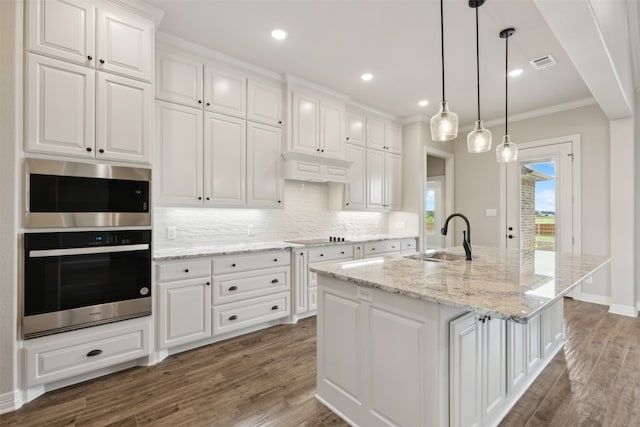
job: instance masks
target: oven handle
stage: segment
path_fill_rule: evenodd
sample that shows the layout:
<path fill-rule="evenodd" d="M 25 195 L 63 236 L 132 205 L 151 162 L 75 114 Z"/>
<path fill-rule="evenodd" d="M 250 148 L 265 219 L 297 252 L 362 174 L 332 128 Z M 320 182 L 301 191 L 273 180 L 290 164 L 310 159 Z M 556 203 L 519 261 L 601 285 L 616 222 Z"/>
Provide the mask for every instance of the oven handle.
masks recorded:
<path fill-rule="evenodd" d="M 62 249 L 40 250 L 33 250 L 29 251 L 29 257 L 33 258 L 40 257 L 49 257 L 58 256 L 75 255 L 98 254 L 134 251 L 145 250 L 149 250 L 149 244 L 139 244 L 135 245 L 110 246 L 100 247 L 88 247 L 78 248 Z"/>

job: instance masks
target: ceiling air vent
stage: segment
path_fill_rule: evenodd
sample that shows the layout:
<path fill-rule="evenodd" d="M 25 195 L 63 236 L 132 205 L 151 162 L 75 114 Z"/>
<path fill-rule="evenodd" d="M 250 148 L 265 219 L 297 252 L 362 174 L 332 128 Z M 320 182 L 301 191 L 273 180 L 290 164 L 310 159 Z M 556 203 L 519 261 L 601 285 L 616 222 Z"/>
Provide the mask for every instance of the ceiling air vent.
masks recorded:
<path fill-rule="evenodd" d="M 555 59 L 552 55 L 546 55 L 544 56 L 534 60 L 529 61 L 534 69 L 536 70 L 540 70 L 557 64 L 556 60 Z"/>

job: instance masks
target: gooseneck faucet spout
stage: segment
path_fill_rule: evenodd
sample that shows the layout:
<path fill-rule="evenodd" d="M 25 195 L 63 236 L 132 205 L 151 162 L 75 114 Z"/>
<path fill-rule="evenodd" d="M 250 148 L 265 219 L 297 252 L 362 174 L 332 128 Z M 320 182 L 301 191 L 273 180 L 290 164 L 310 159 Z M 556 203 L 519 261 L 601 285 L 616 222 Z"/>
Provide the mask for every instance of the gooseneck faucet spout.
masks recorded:
<path fill-rule="evenodd" d="M 460 217 L 465 221 L 467 228 L 466 232 L 463 230 L 463 247 L 465 251 L 466 256 L 466 260 L 472 260 L 472 256 L 470 232 L 470 225 L 469 221 L 465 215 L 458 213 L 453 213 L 447 217 L 443 226 L 441 230 L 441 235 L 447 235 L 449 221 L 454 217 Z"/>

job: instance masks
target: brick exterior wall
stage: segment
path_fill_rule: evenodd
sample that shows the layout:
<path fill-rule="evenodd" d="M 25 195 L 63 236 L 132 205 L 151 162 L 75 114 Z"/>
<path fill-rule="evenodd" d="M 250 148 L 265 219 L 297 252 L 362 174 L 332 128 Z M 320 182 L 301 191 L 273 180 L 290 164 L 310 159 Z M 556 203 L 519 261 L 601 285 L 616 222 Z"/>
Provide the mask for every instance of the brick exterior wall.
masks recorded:
<path fill-rule="evenodd" d="M 520 219 L 521 217 L 520 230 L 520 241 L 521 249 L 526 250 L 531 250 L 535 249 L 535 239 L 536 235 L 535 220 L 535 181 L 522 179 L 521 183 L 520 192 L 521 202 L 520 204 L 521 208 Z"/>

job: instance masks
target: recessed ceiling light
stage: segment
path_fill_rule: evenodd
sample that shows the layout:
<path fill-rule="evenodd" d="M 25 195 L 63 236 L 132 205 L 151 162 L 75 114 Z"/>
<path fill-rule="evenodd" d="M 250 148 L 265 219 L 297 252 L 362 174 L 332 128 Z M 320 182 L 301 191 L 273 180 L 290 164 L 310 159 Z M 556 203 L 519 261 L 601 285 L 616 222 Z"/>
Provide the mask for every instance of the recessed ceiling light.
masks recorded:
<path fill-rule="evenodd" d="M 517 69 L 515 69 L 509 72 L 509 76 L 511 77 L 515 77 L 519 76 L 523 73 L 523 69 L 519 68 Z"/>
<path fill-rule="evenodd" d="M 284 40 L 287 36 L 287 32 L 281 29 L 274 29 L 271 33 L 271 35 L 274 39 L 279 40 Z"/>
<path fill-rule="evenodd" d="M 365 73 L 361 75 L 361 79 L 365 81 L 370 81 L 373 77 L 374 76 L 370 73 Z"/>
<path fill-rule="evenodd" d="M 429 103 L 429 101 L 427 100 L 422 100 L 418 102 L 418 104 L 420 107 L 424 107 L 428 105 Z"/>

